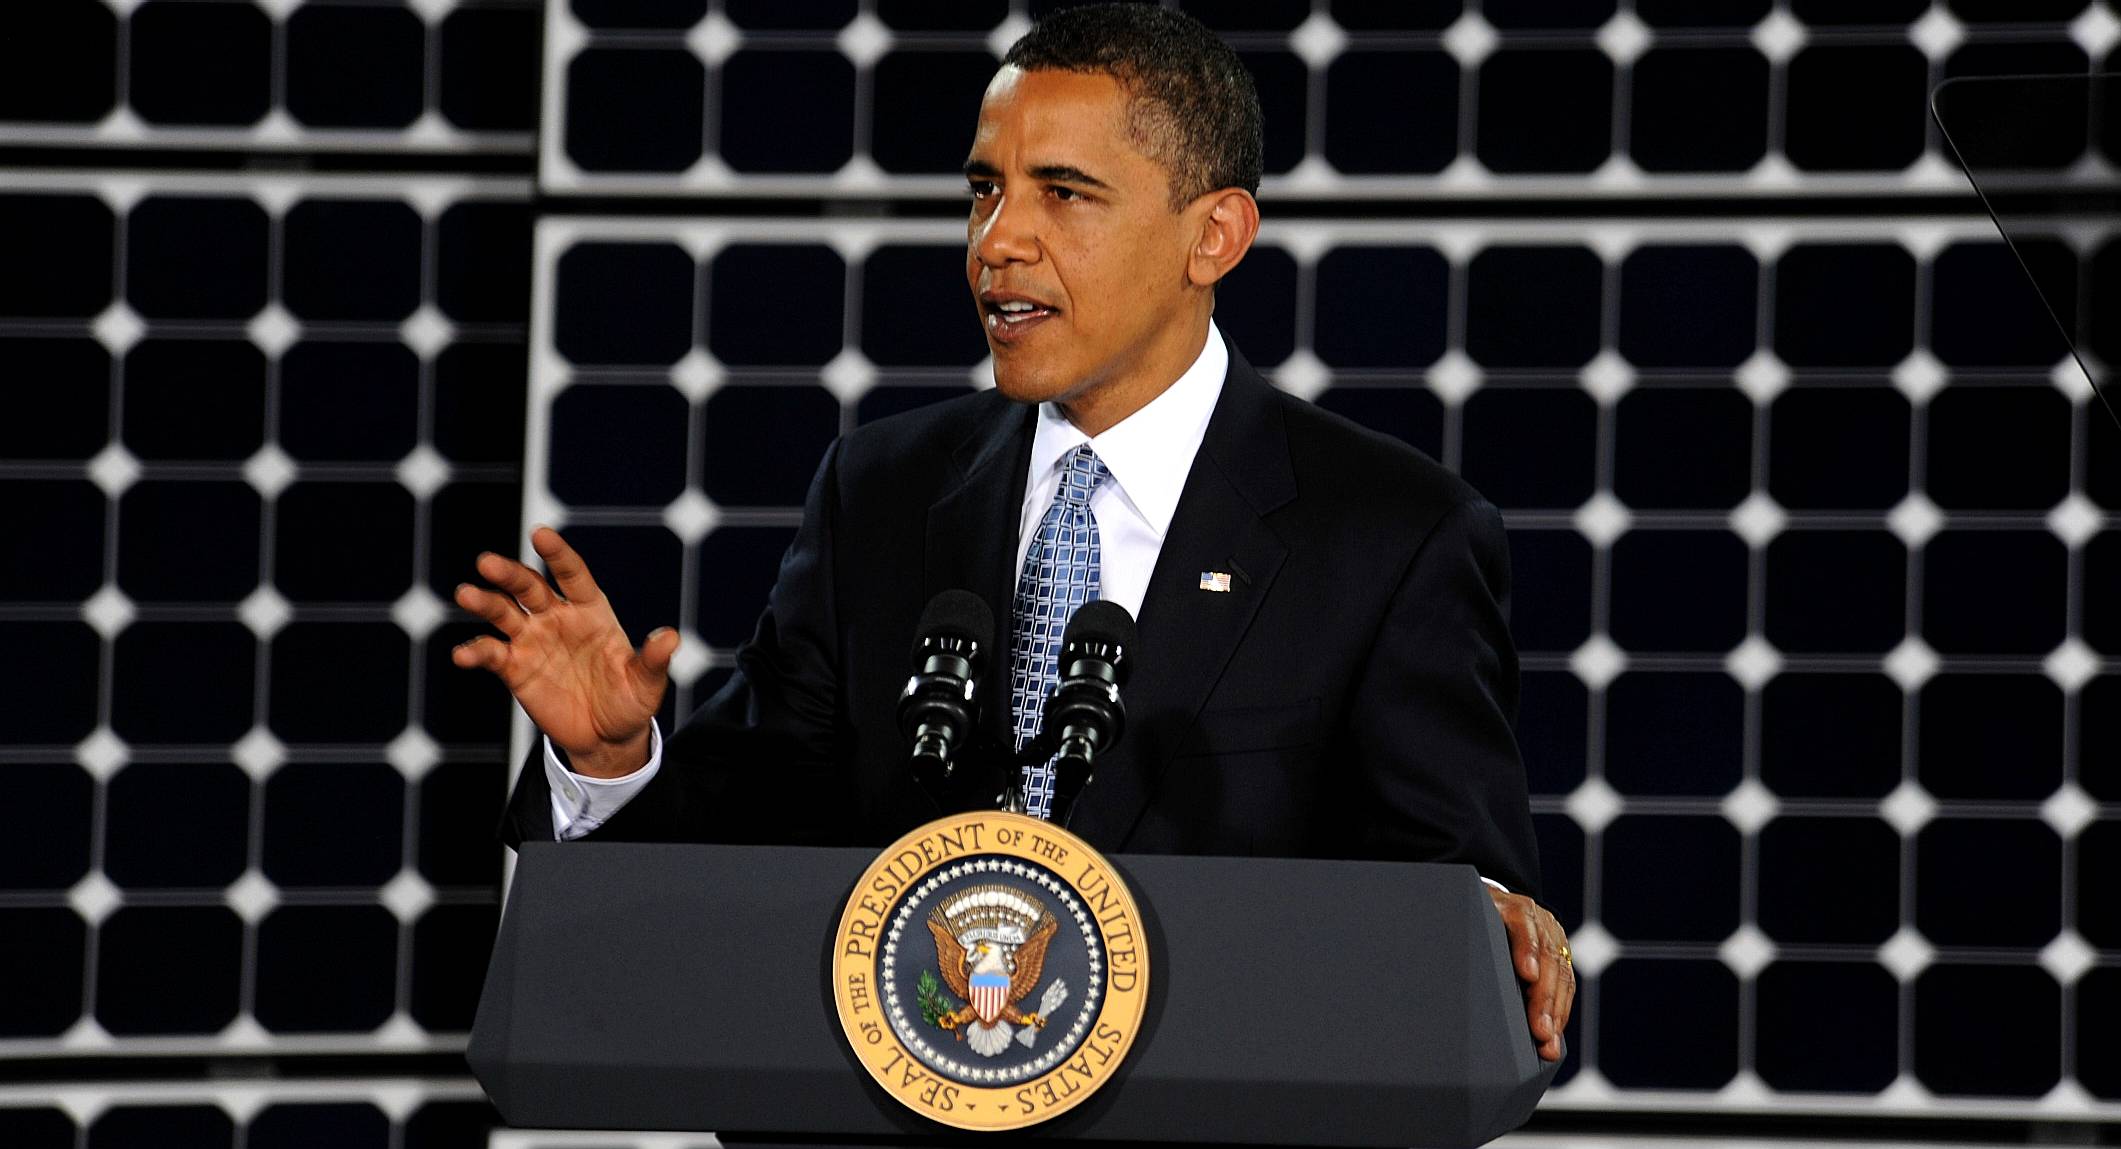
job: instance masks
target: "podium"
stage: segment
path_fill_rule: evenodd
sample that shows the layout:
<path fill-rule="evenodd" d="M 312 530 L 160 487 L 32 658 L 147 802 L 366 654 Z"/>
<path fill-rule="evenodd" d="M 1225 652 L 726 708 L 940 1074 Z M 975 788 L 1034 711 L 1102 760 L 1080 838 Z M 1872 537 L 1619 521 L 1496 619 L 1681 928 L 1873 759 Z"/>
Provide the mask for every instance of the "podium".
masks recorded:
<path fill-rule="evenodd" d="M 1077 1109 L 1015 1136 L 1125 1142 L 1476 1146 L 1522 1124 L 1559 1067 L 1537 1059 L 1498 915 L 1470 866 L 1370 862 L 1115 855 L 1146 920 L 1153 972 L 1141 1037 L 1113 1081 Z M 509 1124 L 521 1127 L 713 1131 L 729 1143 L 750 1135 L 784 1144 L 958 1144 L 983 1138 L 934 1125 L 884 1096 L 849 1050 L 828 991 L 829 942 L 847 896 L 874 854 L 869 850 L 580 842 L 523 846 L 467 1054 L 475 1074 Z"/>

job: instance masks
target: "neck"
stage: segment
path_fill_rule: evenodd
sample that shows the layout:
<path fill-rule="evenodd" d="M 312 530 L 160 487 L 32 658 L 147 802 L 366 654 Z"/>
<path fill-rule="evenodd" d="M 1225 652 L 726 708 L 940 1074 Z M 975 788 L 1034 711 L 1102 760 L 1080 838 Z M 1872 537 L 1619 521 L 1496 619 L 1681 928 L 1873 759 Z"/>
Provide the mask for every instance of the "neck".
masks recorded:
<path fill-rule="evenodd" d="M 1208 334 L 1208 313 L 1203 311 L 1194 322 L 1169 327 L 1170 336 L 1156 341 L 1140 367 L 1055 403 L 1064 416 L 1086 435 L 1094 438 L 1143 408 L 1174 384 L 1203 352 Z"/>

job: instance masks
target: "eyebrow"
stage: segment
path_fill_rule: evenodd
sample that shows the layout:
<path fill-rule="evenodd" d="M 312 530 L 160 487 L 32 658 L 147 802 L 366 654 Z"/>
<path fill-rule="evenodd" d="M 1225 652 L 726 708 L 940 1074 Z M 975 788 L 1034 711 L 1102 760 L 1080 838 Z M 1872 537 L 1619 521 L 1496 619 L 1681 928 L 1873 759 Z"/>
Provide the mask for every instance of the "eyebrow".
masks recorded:
<path fill-rule="evenodd" d="M 1060 164 L 1044 164 L 1029 169 L 1029 174 L 1040 180 L 1084 185 L 1108 191 L 1114 190 L 1109 184 L 1072 165 Z M 962 171 L 968 179 L 993 178 L 1002 174 L 989 163 L 977 159 L 966 161 Z"/>

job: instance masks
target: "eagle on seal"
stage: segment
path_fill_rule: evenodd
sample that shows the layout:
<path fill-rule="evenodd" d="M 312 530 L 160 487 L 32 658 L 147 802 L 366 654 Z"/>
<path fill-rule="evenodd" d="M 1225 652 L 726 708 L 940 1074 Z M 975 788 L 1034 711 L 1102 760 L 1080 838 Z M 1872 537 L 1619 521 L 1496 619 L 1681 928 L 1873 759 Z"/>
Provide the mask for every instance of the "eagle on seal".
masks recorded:
<path fill-rule="evenodd" d="M 1002 1054 L 1012 1037 L 1028 1048 L 1067 995 L 1066 982 L 1056 979 L 1041 996 L 1038 1013 L 1021 1007 L 1039 984 L 1048 947 L 1058 931 L 1059 921 L 1033 898 L 1006 885 L 983 885 L 962 890 L 943 900 L 925 920 L 935 942 L 940 975 L 950 991 L 968 1004 L 937 1016 L 935 1023 L 985 1057 Z"/>

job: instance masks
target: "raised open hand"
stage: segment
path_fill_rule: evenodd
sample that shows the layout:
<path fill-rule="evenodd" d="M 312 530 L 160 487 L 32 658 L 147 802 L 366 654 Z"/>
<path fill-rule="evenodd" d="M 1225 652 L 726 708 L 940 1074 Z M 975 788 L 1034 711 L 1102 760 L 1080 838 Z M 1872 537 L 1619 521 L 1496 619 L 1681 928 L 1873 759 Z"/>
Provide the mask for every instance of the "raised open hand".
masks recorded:
<path fill-rule="evenodd" d="M 558 584 L 559 594 L 534 570 L 502 555 L 487 551 L 477 558 L 476 571 L 500 590 L 486 590 L 467 583 L 456 586 L 455 602 L 499 629 L 507 640 L 482 635 L 455 647 L 450 656 L 457 667 L 486 669 L 498 675 L 536 725 L 568 756 L 573 770 L 592 777 L 621 777 L 647 763 L 648 727 L 667 689 L 669 663 L 680 642 L 676 630 L 662 627 L 650 633 L 639 650 L 634 649 L 580 556 L 551 527 L 535 527 L 530 540 Z"/>

